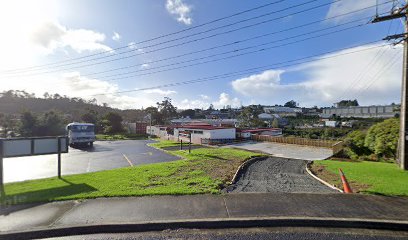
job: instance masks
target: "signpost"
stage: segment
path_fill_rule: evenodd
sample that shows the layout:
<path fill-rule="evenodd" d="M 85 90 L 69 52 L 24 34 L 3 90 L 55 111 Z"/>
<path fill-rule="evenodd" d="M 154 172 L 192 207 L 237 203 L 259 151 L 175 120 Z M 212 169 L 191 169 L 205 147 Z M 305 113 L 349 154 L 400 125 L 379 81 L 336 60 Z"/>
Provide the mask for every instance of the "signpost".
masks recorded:
<path fill-rule="evenodd" d="M 52 154 L 58 154 L 58 167 L 57 171 L 58 175 L 58 178 L 61 178 L 61 153 L 68 153 L 68 148 L 69 142 L 67 136 L 59 136 L 57 137 L 44 137 L 22 138 L 12 138 L 0 139 L 0 191 L 2 196 L 4 193 L 4 179 L 3 158 L 18 157 L 30 156 Z"/>

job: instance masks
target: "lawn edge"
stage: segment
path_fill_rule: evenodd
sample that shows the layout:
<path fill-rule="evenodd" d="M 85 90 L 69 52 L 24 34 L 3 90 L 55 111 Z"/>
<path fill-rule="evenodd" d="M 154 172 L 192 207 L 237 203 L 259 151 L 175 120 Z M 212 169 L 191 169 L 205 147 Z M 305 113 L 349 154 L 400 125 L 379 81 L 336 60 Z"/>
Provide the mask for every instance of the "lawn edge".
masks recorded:
<path fill-rule="evenodd" d="M 309 161 L 306 165 L 305 169 L 308 174 L 315 179 L 321 183 L 327 186 L 328 187 L 329 187 L 342 193 L 344 193 L 343 190 L 340 189 L 329 183 L 318 177 L 311 172 L 309 168 L 310 168 L 311 164 L 313 164 L 313 161 Z"/>

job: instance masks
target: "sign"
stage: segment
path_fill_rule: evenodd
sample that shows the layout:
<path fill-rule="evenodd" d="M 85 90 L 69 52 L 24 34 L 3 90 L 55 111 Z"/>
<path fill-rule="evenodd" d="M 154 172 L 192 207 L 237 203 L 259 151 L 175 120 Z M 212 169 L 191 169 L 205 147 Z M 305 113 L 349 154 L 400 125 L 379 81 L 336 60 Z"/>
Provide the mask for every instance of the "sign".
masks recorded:
<path fill-rule="evenodd" d="M 14 138 L 0 139 L 0 196 L 4 194 L 3 179 L 3 158 L 18 157 L 31 156 L 51 154 L 58 154 L 58 177 L 61 178 L 61 153 L 68 153 L 69 142 L 67 136 L 59 136 L 57 137 L 45 137 L 23 138 Z"/>
<path fill-rule="evenodd" d="M 64 136 L 60 137 L 49 137 L 27 138 L 16 138 L 0 139 L 2 145 L 3 151 L 2 158 L 15 157 L 31 156 L 40 155 L 50 154 L 67 153 L 68 151 L 68 142 L 67 137 Z"/>

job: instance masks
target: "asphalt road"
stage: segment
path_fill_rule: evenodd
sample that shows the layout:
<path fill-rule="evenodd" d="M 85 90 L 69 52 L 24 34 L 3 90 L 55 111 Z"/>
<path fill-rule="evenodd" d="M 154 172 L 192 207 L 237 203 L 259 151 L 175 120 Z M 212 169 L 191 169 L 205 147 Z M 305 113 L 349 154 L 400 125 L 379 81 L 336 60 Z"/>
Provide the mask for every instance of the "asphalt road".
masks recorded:
<path fill-rule="evenodd" d="M 329 192 L 336 192 L 336 191 L 322 184 L 306 173 L 305 168 L 307 162 L 303 160 L 274 157 L 269 158 L 252 163 L 243 170 L 242 174 L 238 176 L 238 181 L 228 188 L 228 192 L 279 192 L 300 193 L 298 192 L 307 193 L 315 193 L 320 192 L 324 193 Z"/>
<path fill-rule="evenodd" d="M 128 140 L 124 141 L 96 141 L 93 148 L 86 148 L 82 149 L 70 148 L 68 153 L 62 155 L 62 174 L 64 175 L 91 172 L 126 167 L 135 165 L 173 161 L 180 158 L 166 153 L 146 145 L 148 143 L 155 142 L 148 140 Z M 39 156 L 12 158 L 4 158 L 4 182 L 12 182 L 57 176 L 57 155 L 44 155 Z"/>
<path fill-rule="evenodd" d="M 117 234 L 100 234 L 73 236 L 57 238 L 47 238 L 50 239 L 128 239 L 143 239 L 147 240 L 154 239 L 218 239 L 244 240 L 249 239 L 253 240 L 270 239 L 289 240 L 306 239 L 327 240 L 325 239 L 340 240 L 362 240 L 403 239 L 407 238 L 408 234 L 403 232 L 379 231 L 359 229 L 335 229 L 313 228 L 247 228 L 243 229 L 237 228 L 235 229 L 215 229 L 211 230 L 205 229 L 185 229 L 171 230 L 156 232 L 127 233 Z"/>

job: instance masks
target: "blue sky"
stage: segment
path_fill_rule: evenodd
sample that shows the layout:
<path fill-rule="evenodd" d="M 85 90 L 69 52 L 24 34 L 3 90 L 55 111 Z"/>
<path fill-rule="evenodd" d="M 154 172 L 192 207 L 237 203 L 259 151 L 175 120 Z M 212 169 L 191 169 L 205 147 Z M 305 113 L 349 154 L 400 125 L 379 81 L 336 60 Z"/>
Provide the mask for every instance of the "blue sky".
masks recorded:
<path fill-rule="evenodd" d="M 389 22 L 356 26 L 368 22 L 377 10 L 373 8 L 338 17 L 340 15 L 375 5 L 376 0 L 287 0 L 200 27 L 204 23 L 239 12 L 276 1 L 242 1 L 230 0 L 216 1 L 180 0 L 118 0 L 114 1 L 102 0 L 20 1 L 5 0 L 0 3 L 0 28 L 5 36 L 0 39 L 0 90 L 17 89 L 34 92 L 39 96 L 46 92 L 90 99 L 95 97 L 100 104 L 104 102 L 118 108 L 139 108 L 153 105 L 168 95 L 179 108 L 206 108 L 211 104 L 220 108 L 227 105 L 238 106 L 252 104 L 282 104 L 292 99 L 304 106 L 329 106 L 342 99 L 358 99 L 362 105 L 387 104 L 400 101 L 401 46 L 382 46 L 387 42 L 378 42 L 367 45 L 361 45 L 381 39 L 388 34 L 400 33 L 403 27 L 400 20 Z M 211 81 L 161 88 L 155 87 L 165 84 L 187 81 L 327 53 L 332 53 L 318 56 L 311 62 L 289 66 L 272 67 Z M 268 20 L 269 22 L 212 37 L 208 36 Z M 294 29 L 264 37 L 233 44 L 234 42 L 265 34 L 290 29 Z M 192 27 L 196 28 L 177 34 L 150 41 L 146 40 Z M 290 42 L 326 33 L 329 35 L 291 44 Z M 378 11 L 382 13 L 391 9 L 392 3 L 379 6 Z M 230 45 L 194 54 L 193 52 L 226 44 Z M 298 26 L 326 18 L 332 19 L 303 27 Z M 148 90 L 121 93 L 116 92 L 152 87 Z M 264 14 L 268 15 L 236 24 L 237 22 Z M 248 53 L 264 47 L 271 48 L 260 52 Z M 336 33 L 328 33 L 354 26 L 354 28 Z M 204 37 L 208 38 L 190 43 L 184 42 Z M 192 66 L 184 66 L 206 61 L 208 63 Z M 214 30 L 210 30 L 229 24 L 233 25 Z M 176 67 L 180 69 L 157 72 Z M 184 43 L 176 48 L 168 46 Z M 98 54 L 93 57 L 85 58 L 91 54 Z M 107 63 L 96 64 L 108 60 L 113 60 Z M 231 57 L 223 60 L 216 60 L 223 57 Z M 127 69 L 111 71 L 123 67 Z M 127 57 L 121 61 L 118 57 Z M 232 57 L 241 53 L 245 55 Z"/>

